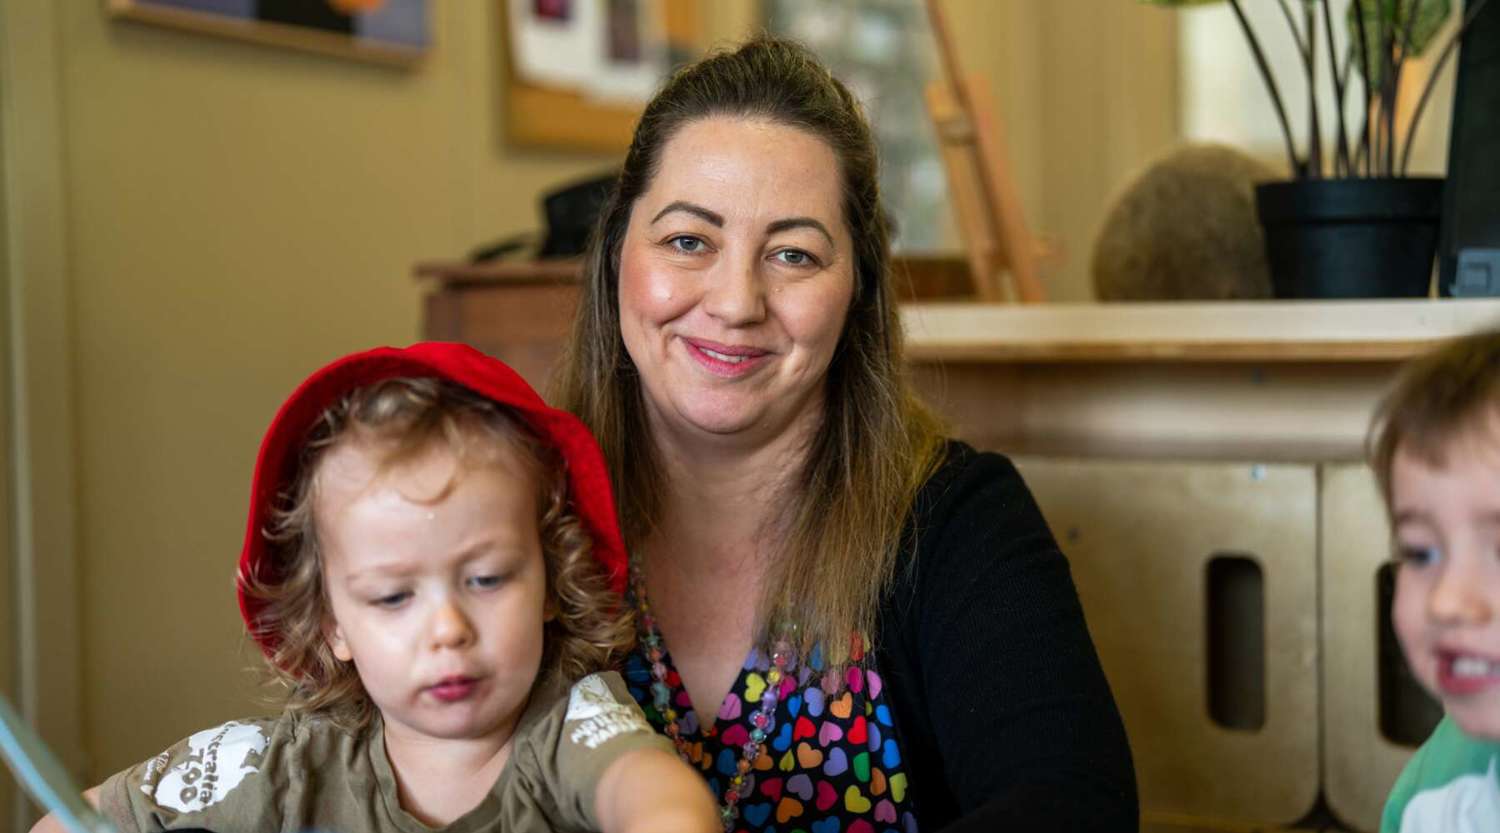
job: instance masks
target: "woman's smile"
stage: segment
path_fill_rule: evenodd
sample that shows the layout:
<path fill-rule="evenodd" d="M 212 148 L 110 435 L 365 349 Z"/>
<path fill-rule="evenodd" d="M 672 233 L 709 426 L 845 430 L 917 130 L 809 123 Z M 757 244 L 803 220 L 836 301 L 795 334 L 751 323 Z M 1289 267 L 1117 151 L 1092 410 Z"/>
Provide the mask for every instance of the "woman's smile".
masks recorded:
<path fill-rule="evenodd" d="M 773 354 L 769 351 L 753 347 L 729 345 L 704 339 L 682 337 L 681 340 L 689 354 L 709 372 L 716 376 L 732 379 L 747 376 L 767 364 Z"/>

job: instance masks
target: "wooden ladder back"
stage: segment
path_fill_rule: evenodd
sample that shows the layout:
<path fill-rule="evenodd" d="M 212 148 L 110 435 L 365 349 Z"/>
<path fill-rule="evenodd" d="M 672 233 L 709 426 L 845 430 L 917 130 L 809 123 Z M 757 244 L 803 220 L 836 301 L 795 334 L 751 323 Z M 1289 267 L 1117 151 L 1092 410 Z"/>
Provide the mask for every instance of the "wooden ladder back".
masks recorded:
<path fill-rule="evenodd" d="M 1013 298 L 1025 304 L 1046 301 L 1037 263 L 1038 244 L 1028 230 L 1006 157 L 1002 125 L 992 106 L 988 86 L 979 74 L 963 74 L 940 0 L 925 0 L 944 76 L 927 84 L 926 96 L 929 113 L 934 123 L 954 205 L 978 297 L 985 302 L 999 302 Z M 1008 271 L 1012 286 L 1007 287 L 1004 274 Z"/>

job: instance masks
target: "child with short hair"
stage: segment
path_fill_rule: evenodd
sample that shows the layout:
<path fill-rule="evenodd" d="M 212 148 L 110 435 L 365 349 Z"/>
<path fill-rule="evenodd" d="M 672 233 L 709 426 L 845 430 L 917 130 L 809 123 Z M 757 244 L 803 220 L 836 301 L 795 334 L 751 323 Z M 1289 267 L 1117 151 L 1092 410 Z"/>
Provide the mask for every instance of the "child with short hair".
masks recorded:
<path fill-rule="evenodd" d="M 626 564 L 604 461 L 592 437 L 575 417 L 547 406 L 512 369 L 461 344 L 419 344 L 403 350 L 383 348 L 348 356 L 312 374 L 285 403 L 266 434 L 257 464 L 237 587 L 245 623 L 289 695 L 282 717 L 236 721 L 192 735 L 156 757 L 110 777 L 88 795 L 124 831 L 201 827 L 219 832 L 314 829 L 339 833 L 585 830 L 715 832 L 719 817 L 704 783 L 648 725 L 617 673 L 606 671 L 630 646 L 634 626 L 621 599 Z"/>
<path fill-rule="evenodd" d="M 1500 831 L 1500 332 L 1486 332 L 1454 340 L 1411 364 L 1380 408 L 1372 436 L 1371 461 L 1387 506 L 1399 566 L 1391 619 L 1414 677 L 1442 703 L 1446 715 L 1405 768 L 1389 796 L 1381 824 L 1381 831 Z"/>

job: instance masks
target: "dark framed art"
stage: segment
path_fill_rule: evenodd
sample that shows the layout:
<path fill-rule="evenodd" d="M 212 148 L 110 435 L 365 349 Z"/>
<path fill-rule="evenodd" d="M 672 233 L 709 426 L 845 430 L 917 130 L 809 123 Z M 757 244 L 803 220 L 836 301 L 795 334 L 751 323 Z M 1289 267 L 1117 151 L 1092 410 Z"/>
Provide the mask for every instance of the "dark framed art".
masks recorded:
<path fill-rule="evenodd" d="M 397 66 L 409 66 L 420 60 L 430 44 L 429 0 L 106 0 L 106 7 L 111 16 L 208 34 Z"/>

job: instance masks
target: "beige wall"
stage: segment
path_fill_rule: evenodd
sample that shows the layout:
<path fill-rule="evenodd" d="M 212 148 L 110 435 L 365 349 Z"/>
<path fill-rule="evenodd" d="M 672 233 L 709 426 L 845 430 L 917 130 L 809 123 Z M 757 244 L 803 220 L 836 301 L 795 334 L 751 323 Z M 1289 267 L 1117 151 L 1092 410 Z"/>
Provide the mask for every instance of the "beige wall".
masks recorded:
<path fill-rule="evenodd" d="M 948 0 L 947 4 L 960 55 L 967 70 L 981 73 L 989 81 L 1008 141 L 1011 165 L 1029 227 L 1058 248 L 1061 260 L 1045 269 L 1043 278 L 1050 301 L 1085 301 L 1094 299 L 1089 267 L 1093 242 L 1115 192 L 1136 172 L 1178 142 L 1176 35 L 1175 13 L 1140 3 L 1091 0 L 1051 0 L 1045 3 L 981 0 Z"/>
<path fill-rule="evenodd" d="M 405 72 L 107 20 L 97 0 L 69 0 L 59 14 L 74 348 L 81 593 L 84 743 L 92 780 L 150 755 L 185 733 L 258 708 L 254 652 L 246 647 L 231 588 L 255 452 L 266 423 L 290 388 L 317 365 L 348 351 L 419 338 L 420 291 L 408 271 L 415 260 L 460 256 L 475 245 L 538 225 L 537 196 L 549 186 L 617 163 L 613 157 L 509 149 L 503 142 L 497 2 L 433 3 L 435 48 L 420 69 Z M 718 7 L 704 19 L 711 38 L 730 37 L 753 22 L 752 5 L 742 2 Z"/>
<path fill-rule="evenodd" d="M 8 311 L 3 352 L 7 368 L 8 511 L 12 534 L 5 540 L 10 557 L 6 572 L 15 589 L 3 625 L 16 704 L 74 770 L 82 770 L 83 744 L 80 722 L 79 600 L 76 564 L 76 456 L 73 451 L 72 371 L 67 279 L 66 215 L 59 82 L 60 54 L 56 7 L 46 0 L 8 0 L 0 5 L 0 145 L 4 158 L 5 279 Z"/>
<path fill-rule="evenodd" d="M 14 521 L 12 517 L 14 459 L 12 413 L 14 409 L 10 361 L 0 362 L 0 471 L 6 474 L 0 477 L 0 564 L 12 565 L 17 564 Z M 14 703 L 17 699 L 11 673 L 15 666 L 14 647 L 14 609 L 15 588 L 12 569 L 2 569 L 0 573 L 0 691 Z M 0 198 L 0 345 L 8 346 L 11 342 L 9 218 L 7 200 Z M 0 782 L 0 826 L 12 821 L 14 782 L 9 777 Z M 6 119 L 0 117 L 0 194 L 7 193 L 9 181 L 7 176 L 8 154 Z M 0 84 L 0 114 L 8 109 L 9 101 L 5 85 Z M 0 349 L 0 356 L 10 356 L 9 349 Z M 0 27 L 4 16 L 0 15 Z"/>
<path fill-rule="evenodd" d="M 154 753 L 178 736 L 253 709 L 255 656 L 244 647 L 231 588 L 255 451 L 266 422 L 293 384 L 321 362 L 356 348 L 413 341 L 419 334 L 419 291 L 408 270 L 417 259 L 458 256 L 478 242 L 536 225 L 536 197 L 547 185 L 609 165 L 611 159 L 506 150 L 500 135 L 496 2 L 435 3 L 435 48 L 421 69 L 405 72 L 107 20 L 97 0 L 69 0 L 59 15 L 74 349 L 85 743 L 93 779 Z"/>
<path fill-rule="evenodd" d="M 48 302 L 68 337 L 59 349 L 36 352 L 57 378 L 30 381 L 33 392 L 65 391 L 64 420 L 47 428 L 71 454 L 76 516 L 62 536 L 76 535 L 81 735 L 87 778 L 98 779 L 194 729 L 254 710 L 254 655 L 244 647 L 231 588 L 254 452 L 265 424 L 290 387 L 320 362 L 356 348 L 414 340 L 419 334 L 419 291 L 408 271 L 417 259 L 454 256 L 501 234 L 535 227 L 537 195 L 548 185 L 607 166 L 612 159 L 506 149 L 502 140 L 496 2 L 435 3 L 435 49 L 419 70 L 405 72 L 107 20 L 97 0 L 6 0 L 53 27 L 56 47 L 56 124 L 58 273 Z M 1129 3 L 1059 0 L 1046 4 L 954 0 L 952 13 L 966 63 L 990 77 L 1008 127 L 1018 182 L 1033 228 L 1061 239 L 1069 258 L 1050 278 L 1055 299 L 1087 298 L 1088 248 L 1108 192 L 1175 132 L 1169 15 Z M 756 26 L 754 0 L 709 5 L 705 21 L 710 40 L 730 39 Z"/>

